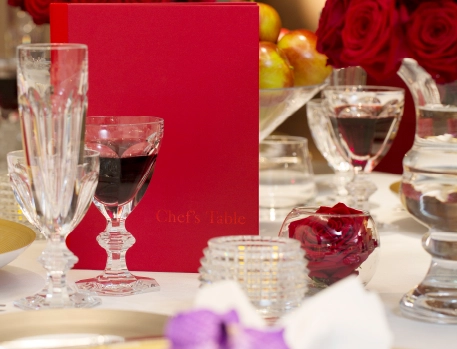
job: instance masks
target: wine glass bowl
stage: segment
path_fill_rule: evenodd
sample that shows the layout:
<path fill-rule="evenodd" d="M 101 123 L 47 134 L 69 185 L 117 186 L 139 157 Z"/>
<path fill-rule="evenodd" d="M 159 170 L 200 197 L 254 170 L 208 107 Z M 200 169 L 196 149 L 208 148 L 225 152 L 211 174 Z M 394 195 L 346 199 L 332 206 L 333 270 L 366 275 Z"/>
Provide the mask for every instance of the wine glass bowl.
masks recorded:
<path fill-rule="evenodd" d="M 308 125 L 314 142 L 317 148 L 335 174 L 332 179 L 332 184 L 334 188 L 334 194 L 327 199 L 330 201 L 340 201 L 347 196 L 346 184 L 353 178 L 353 169 L 351 164 L 345 159 L 341 155 L 338 150 L 332 137 L 334 134 L 330 125 L 327 121 L 324 115 L 323 100 L 319 98 L 308 101 L 306 108 Z"/>
<path fill-rule="evenodd" d="M 348 191 L 355 201 L 355 206 L 360 209 L 368 210 L 368 197 L 377 190 L 375 184 L 366 177 L 382 159 L 390 148 L 395 137 L 403 113 L 404 101 L 404 89 L 398 88 L 378 86 L 335 86 L 326 88 L 323 92 L 324 102 L 324 114 L 331 127 L 335 144 L 342 157 L 353 165 L 355 174 L 354 178 L 347 186 Z"/>
<path fill-rule="evenodd" d="M 88 117 L 86 121 L 86 146 L 100 152 L 100 172 L 98 184 L 94 196 L 94 204 L 103 215 L 108 223 L 104 232 L 100 233 L 97 238 L 98 243 L 106 250 L 108 256 L 105 270 L 102 274 L 90 279 L 81 280 L 76 283 L 79 288 L 93 291 L 101 295 L 122 296 L 160 290 L 160 286 L 154 279 L 132 275 L 128 269 L 125 256 L 127 251 L 135 242 L 135 237 L 125 229 L 125 221 L 144 195 L 152 177 L 163 134 L 163 119 L 147 116 L 133 116 L 101 117 Z"/>
<path fill-rule="evenodd" d="M 320 85 L 300 86 L 287 88 L 269 89 L 259 89 L 259 141 L 261 141 L 269 135 L 282 123 L 304 105 L 320 91 L 325 87 L 325 83 Z"/>

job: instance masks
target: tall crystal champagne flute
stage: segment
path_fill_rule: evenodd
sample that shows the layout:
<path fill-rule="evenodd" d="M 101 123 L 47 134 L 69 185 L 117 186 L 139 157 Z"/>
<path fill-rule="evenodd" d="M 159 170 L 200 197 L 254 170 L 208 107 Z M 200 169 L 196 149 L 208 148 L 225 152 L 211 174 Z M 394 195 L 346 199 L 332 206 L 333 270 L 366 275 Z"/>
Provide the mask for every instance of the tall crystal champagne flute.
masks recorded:
<path fill-rule="evenodd" d="M 154 279 L 150 278 L 132 275 L 127 267 L 126 258 L 126 252 L 135 242 L 135 237 L 125 229 L 125 221 L 144 195 L 153 173 L 163 134 L 163 119 L 149 116 L 135 116 L 103 117 L 87 117 L 86 126 L 86 146 L 100 152 L 100 170 L 99 181 L 94 198 L 95 205 L 107 220 L 106 230 L 98 235 L 97 240 L 106 251 L 108 256 L 105 269 L 102 274 L 90 279 L 81 280 L 76 283 L 79 289 L 91 290 L 101 295 L 122 296 L 153 291 L 157 291 L 161 288 Z"/>
<path fill-rule="evenodd" d="M 348 86 L 327 87 L 323 92 L 325 116 L 331 125 L 334 134 L 332 138 L 337 148 L 344 159 L 352 164 L 354 168 L 354 179 L 346 185 L 350 198 L 355 202 L 351 203 L 357 208 L 368 211 L 369 207 L 368 199 L 378 188 L 367 176 L 385 155 L 389 149 L 396 135 L 400 120 L 403 113 L 404 99 L 404 89 L 390 87 L 368 86 Z"/>
<path fill-rule="evenodd" d="M 99 299 L 81 297 L 77 294 L 69 294 L 66 278 L 66 271 L 74 265 L 76 258 L 66 247 L 65 239 L 76 219 L 85 213 L 91 199 L 90 193 L 82 194 L 80 184 L 81 176 L 87 169 L 84 159 L 84 123 L 87 107 L 87 46 L 79 44 L 28 44 L 18 46 L 18 67 L 17 71 L 19 110 L 27 170 L 36 214 L 36 219 L 48 241 L 45 251 L 41 255 L 40 260 L 48 272 L 50 282 L 45 296 L 40 294 L 17 301 L 16 306 L 27 309 L 74 307 L 89 307 L 100 303 Z M 91 184 L 96 183 L 98 168 L 97 164 L 92 164 L 87 175 L 94 179 Z"/>

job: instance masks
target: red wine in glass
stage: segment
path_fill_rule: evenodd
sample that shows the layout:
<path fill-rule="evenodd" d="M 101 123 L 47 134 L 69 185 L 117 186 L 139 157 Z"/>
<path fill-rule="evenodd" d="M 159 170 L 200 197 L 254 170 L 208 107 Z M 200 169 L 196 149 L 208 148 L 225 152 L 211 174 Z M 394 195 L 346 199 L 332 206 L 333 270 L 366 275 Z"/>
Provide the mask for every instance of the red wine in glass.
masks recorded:
<path fill-rule="evenodd" d="M 100 171 L 99 180 L 95 194 L 95 200 L 106 207 L 114 207 L 121 206 L 132 200 L 143 187 L 148 187 L 146 182 L 149 173 L 153 171 L 157 156 L 156 154 L 137 156 L 122 158 L 100 157 Z"/>
<path fill-rule="evenodd" d="M 335 109 L 335 114 L 330 116 L 330 120 L 340 146 L 350 159 L 353 166 L 358 166 L 365 169 L 368 164 L 371 170 L 380 162 L 387 152 L 393 140 L 390 136 L 393 131 L 396 130 L 400 115 L 379 115 L 382 111 L 382 106 L 376 105 L 347 105 Z M 354 112 L 363 110 L 367 112 L 361 113 Z"/>
<path fill-rule="evenodd" d="M 353 165 L 355 175 L 353 179 L 346 187 L 349 193 L 350 204 L 359 209 L 369 211 L 368 199 L 377 189 L 376 185 L 366 177 L 387 153 L 397 133 L 398 126 L 403 113 L 404 97 L 404 90 L 399 88 L 376 86 L 330 86 L 323 91 L 324 101 L 324 107 L 327 112 L 326 116 L 331 126 L 331 137 L 342 157 Z"/>
<path fill-rule="evenodd" d="M 96 277 L 76 282 L 78 288 L 94 291 L 101 295 L 121 296 L 160 290 L 160 286 L 154 279 L 132 275 L 128 269 L 125 256 L 128 249 L 135 243 L 135 237 L 125 229 L 125 221 L 144 195 L 152 178 L 163 133 L 163 120 L 155 117 L 89 117 L 86 123 L 86 146 L 100 152 L 100 171 L 98 184 L 94 196 L 94 204 L 106 218 L 107 224 L 106 230 L 98 235 L 97 240 L 106 251 L 108 256 L 104 273 Z"/>

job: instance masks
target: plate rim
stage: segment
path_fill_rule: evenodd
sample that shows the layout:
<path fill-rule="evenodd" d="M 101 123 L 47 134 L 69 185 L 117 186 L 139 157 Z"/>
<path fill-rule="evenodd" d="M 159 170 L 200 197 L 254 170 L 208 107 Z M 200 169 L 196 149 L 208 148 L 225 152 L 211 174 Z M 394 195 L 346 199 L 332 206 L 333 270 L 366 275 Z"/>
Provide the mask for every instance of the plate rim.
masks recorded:
<path fill-rule="evenodd" d="M 36 238 L 36 233 L 30 228 L 22 224 L 4 219 L 0 219 L 0 235 L 5 233 L 1 230 L 3 226 L 9 226 L 14 228 L 15 230 L 20 231 L 21 235 L 25 234 L 26 238 L 23 242 L 20 242 L 16 245 L 6 250 L 0 250 L 0 256 L 4 255 L 11 252 L 17 251 L 24 248 L 28 246 L 34 242 Z M 14 238 L 17 236 L 6 234 L 6 239 L 10 238 Z"/>
<path fill-rule="evenodd" d="M 66 309 L 53 309 L 36 311 L 16 312 L 11 312 L 0 315 L 0 339 L 0 347 L 2 343 L 34 336 L 45 336 L 63 334 L 74 334 L 79 333 L 109 335 L 117 335 L 129 340 L 129 336 L 124 334 L 134 332 L 137 337 L 162 338 L 164 335 L 165 328 L 170 316 L 156 313 L 133 310 L 87 308 L 68 308 Z M 130 323 L 127 319 L 131 319 Z"/>

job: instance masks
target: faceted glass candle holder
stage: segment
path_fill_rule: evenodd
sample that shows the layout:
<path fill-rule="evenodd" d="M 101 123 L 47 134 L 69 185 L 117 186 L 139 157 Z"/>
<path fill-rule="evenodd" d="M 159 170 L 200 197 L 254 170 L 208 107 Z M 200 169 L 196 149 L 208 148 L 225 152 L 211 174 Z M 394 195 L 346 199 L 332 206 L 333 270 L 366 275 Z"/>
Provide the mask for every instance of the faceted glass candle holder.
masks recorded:
<path fill-rule="evenodd" d="M 288 312 L 300 306 L 306 291 L 306 261 L 304 257 L 304 252 L 300 247 L 299 242 L 291 239 L 276 237 L 248 236 L 227 236 L 210 239 L 207 247 L 204 251 L 204 256 L 201 260 L 200 277 L 202 285 L 210 284 L 222 280 L 234 280 L 238 282 L 260 315 L 266 319 L 273 321 Z"/>

